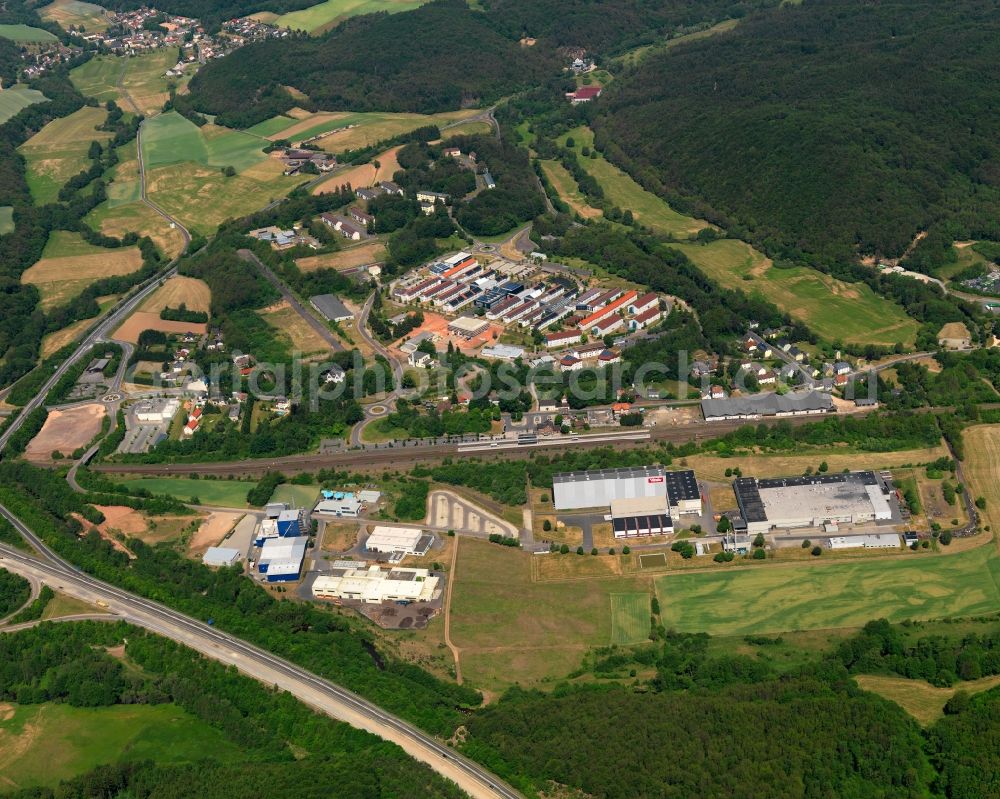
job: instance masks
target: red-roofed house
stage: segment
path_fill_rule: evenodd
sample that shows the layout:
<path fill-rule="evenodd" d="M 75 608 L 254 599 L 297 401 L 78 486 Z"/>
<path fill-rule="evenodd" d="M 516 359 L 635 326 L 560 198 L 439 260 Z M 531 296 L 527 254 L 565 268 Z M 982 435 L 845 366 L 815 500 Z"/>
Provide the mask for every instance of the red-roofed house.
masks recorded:
<path fill-rule="evenodd" d="M 574 329 L 553 333 L 546 336 L 546 348 L 555 348 L 580 342 L 582 339 L 582 331 L 579 329 Z"/>
<path fill-rule="evenodd" d="M 640 330 L 660 319 L 663 316 L 658 304 L 653 307 L 635 316 L 629 320 L 630 329 L 635 330 Z"/>
<path fill-rule="evenodd" d="M 649 292 L 628 305 L 628 312 L 633 315 L 638 315 L 651 308 L 658 305 L 658 298 L 655 292 Z"/>
<path fill-rule="evenodd" d="M 598 86 L 584 86 L 579 88 L 574 92 L 566 93 L 566 96 L 572 104 L 577 104 L 583 102 L 588 102 L 600 96 L 602 92 L 602 87 Z"/>
<path fill-rule="evenodd" d="M 630 290 L 614 301 L 608 304 L 591 314 L 581 321 L 580 327 L 585 330 L 589 330 L 597 325 L 597 323 L 623 309 L 638 296 L 636 291 Z"/>

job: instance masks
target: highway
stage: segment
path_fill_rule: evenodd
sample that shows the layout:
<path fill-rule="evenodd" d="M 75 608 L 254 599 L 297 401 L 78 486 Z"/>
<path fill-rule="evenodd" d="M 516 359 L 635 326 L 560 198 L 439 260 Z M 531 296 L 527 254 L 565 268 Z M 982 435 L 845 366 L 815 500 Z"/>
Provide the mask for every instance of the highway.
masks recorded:
<path fill-rule="evenodd" d="M 413 757 L 454 782 L 476 799 L 518 799 L 521 795 L 483 768 L 426 734 L 361 697 L 285 660 L 205 623 L 96 579 L 59 559 L 34 533 L 2 505 L 0 512 L 46 559 L 0 544 L 0 566 L 87 602 L 100 603 L 112 613 L 131 623 L 172 639 L 222 663 L 235 666 L 246 675 L 289 692 L 308 705 L 337 719 L 397 744 Z"/>

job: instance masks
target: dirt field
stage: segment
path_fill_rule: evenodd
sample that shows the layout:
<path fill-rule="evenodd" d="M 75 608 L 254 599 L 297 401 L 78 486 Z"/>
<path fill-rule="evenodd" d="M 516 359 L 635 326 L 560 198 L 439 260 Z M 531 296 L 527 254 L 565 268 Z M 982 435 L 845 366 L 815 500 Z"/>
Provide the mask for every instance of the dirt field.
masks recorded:
<path fill-rule="evenodd" d="M 147 519 L 138 511 L 125 506 L 94 506 L 104 514 L 106 521 L 100 526 L 109 531 L 116 531 L 130 537 L 141 537 L 148 529 Z"/>
<path fill-rule="evenodd" d="M 391 180 L 396 171 L 400 169 L 396 155 L 401 147 L 397 146 L 383 152 L 367 164 L 360 165 L 330 177 L 313 188 L 312 193 L 317 194 L 334 191 L 344 184 L 349 184 L 354 188 L 369 187 L 382 180 Z M 376 161 L 380 164 L 377 169 L 374 165 Z"/>
<path fill-rule="evenodd" d="M 298 351 L 304 356 L 329 353 L 330 347 L 316 332 L 286 301 L 283 300 L 258 312 L 261 317 L 270 324 L 278 328 L 280 335 L 287 336 L 291 343 L 291 348 Z"/>
<path fill-rule="evenodd" d="M 309 272 L 324 268 L 349 269 L 382 261 L 385 257 L 386 251 L 385 245 L 378 241 L 370 241 L 362 244 L 332 253 L 297 259 L 296 263 L 302 272 Z"/>
<path fill-rule="evenodd" d="M 406 338 L 411 338 L 423 332 L 431 332 L 440 338 L 437 344 L 439 349 L 446 347 L 446 342 L 450 339 L 456 348 L 466 352 L 471 352 L 486 344 L 491 343 L 502 333 L 503 329 L 501 325 L 491 322 L 485 332 L 469 340 L 451 335 L 446 331 L 450 320 L 440 315 L 424 310 L 424 323 L 419 327 L 414 329 Z M 401 340 L 393 345 L 397 349 L 404 342 Z M 400 357 L 404 357 L 400 351 Z"/>
<path fill-rule="evenodd" d="M 22 274 L 22 282 L 36 285 L 42 296 L 40 305 L 43 311 L 59 306 L 79 294 L 93 281 L 105 277 L 131 274 L 141 268 L 142 258 L 137 247 L 107 249 L 98 253 L 41 259 Z"/>
<path fill-rule="evenodd" d="M 86 445 L 100 432 L 102 420 L 105 414 L 105 406 L 95 403 L 79 406 L 65 411 L 51 410 L 42 429 L 28 445 L 24 454 L 29 460 L 40 461 L 51 461 L 51 453 L 57 450 L 67 456 L 78 448 Z"/>
<path fill-rule="evenodd" d="M 237 512 L 220 512 L 210 512 L 189 541 L 187 553 L 189 557 L 200 557 L 209 547 L 217 545 L 245 514 Z"/>
<path fill-rule="evenodd" d="M 168 280 L 140 307 L 140 311 L 159 314 L 165 307 L 178 308 L 183 302 L 190 311 L 208 312 L 210 308 L 211 294 L 209 287 L 204 281 L 195 278 L 176 276 Z"/>
<path fill-rule="evenodd" d="M 136 343 L 141 332 L 148 329 L 158 330 L 168 333 L 181 333 L 192 332 L 196 334 L 204 334 L 207 330 L 207 324 L 199 323 L 176 322 L 161 320 L 158 313 L 153 313 L 138 311 L 128 318 L 112 336 L 116 340 L 132 343 Z"/>

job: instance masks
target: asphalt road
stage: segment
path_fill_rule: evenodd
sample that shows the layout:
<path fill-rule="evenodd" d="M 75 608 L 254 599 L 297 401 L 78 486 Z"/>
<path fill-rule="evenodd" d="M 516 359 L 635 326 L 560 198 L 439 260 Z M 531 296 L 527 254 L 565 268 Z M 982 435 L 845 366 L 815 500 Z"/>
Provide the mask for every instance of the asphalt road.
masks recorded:
<path fill-rule="evenodd" d="M 100 602 L 109 611 L 132 623 L 188 646 L 211 658 L 236 667 L 242 672 L 264 683 L 288 691 L 305 703 L 331 716 L 397 744 L 413 757 L 454 782 L 475 799 L 517 799 L 520 795 L 489 772 L 433 738 L 357 695 L 285 660 L 205 623 L 186 616 L 158 603 L 134 595 L 96 579 L 59 559 L 34 533 L 0 504 L 0 512 L 46 559 L 0 544 L 0 566 L 19 574 L 43 582 L 67 594 L 92 603 Z"/>
<path fill-rule="evenodd" d="M 241 249 L 237 253 L 242 259 L 255 265 L 269 282 L 280 292 L 282 296 L 302 319 L 335 351 L 344 351 L 344 347 L 327 327 L 308 311 L 291 291 L 284 282 L 279 279 L 269 267 L 262 262 L 251 250 Z"/>

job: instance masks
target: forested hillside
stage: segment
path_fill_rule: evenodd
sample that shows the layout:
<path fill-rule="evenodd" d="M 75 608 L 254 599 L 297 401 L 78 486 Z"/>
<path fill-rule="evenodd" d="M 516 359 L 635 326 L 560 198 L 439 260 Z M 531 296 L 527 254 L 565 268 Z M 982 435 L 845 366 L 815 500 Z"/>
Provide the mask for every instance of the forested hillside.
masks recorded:
<path fill-rule="evenodd" d="M 495 27 L 514 37 L 528 36 L 538 38 L 542 46 L 585 48 L 590 55 L 600 56 L 622 52 L 626 49 L 653 42 L 658 38 L 700 29 L 726 19 L 741 18 L 754 9 L 776 5 L 778 0 L 660 0 L 654 3 L 637 0 L 603 0 L 597 3 L 586 0 L 538 0 L 534 2 L 519 0 L 484 0 L 484 4 Z"/>
<path fill-rule="evenodd" d="M 654 57 L 610 87 L 596 110 L 597 145 L 655 189 L 700 198 L 699 214 L 747 229 L 750 237 L 773 254 L 796 259 L 803 250 L 828 263 L 860 252 L 900 256 L 920 230 L 933 229 L 932 241 L 963 237 L 996 238 L 1000 232 L 1000 146 L 995 133 L 1000 125 L 1000 17 L 992 0 L 865 2 L 861 0 L 809 0 L 800 6 L 789 5 L 748 18 L 733 31 L 678 47 L 669 54 Z"/>
<path fill-rule="evenodd" d="M 250 124 L 262 117 L 293 106 L 291 95 L 287 95 L 283 109 L 270 98 L 263 113 L 253 113 L 264 87 L 280 84 L 304 91 L 316 106 L 329 110 L 438 112 L 490 101 L 541 80 L 555 65 L 540 49 L 524 48 L 492 29 L 484 15 L 470 10 L 464 0 L 438 0 L 414 11 L 395 15 L 371 15 L 348 20 L 327 38 L 267 42 L 243 48 L 226 58 L 208 63 L 190 83 L 195 107 L 201 111 L 220 114 L 225 124 Z"/>
<path fill-rule="evenodd" d="M 306 8 L 315 4 L 315 0 L 157 0 L 155 6 L 158 10 L 168 13 L 198 18 L 209 29 L 217 29 L 222 21 L 262 11 L 271 11 L 279 14 Z M 109 0 L 102 4 L 107 8 L 115 10 L 125 10 L 136 9 L 151 5 L 145 0 Z"/>

